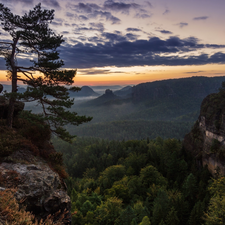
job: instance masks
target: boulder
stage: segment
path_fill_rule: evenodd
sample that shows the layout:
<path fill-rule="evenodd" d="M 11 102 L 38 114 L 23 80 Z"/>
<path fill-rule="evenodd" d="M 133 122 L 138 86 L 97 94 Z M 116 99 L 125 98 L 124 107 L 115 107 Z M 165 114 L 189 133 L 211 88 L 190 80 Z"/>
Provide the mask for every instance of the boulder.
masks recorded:
<path fill-rule="evenodd" d="M 15 156 L 10 156 L 11 162 L 8 161 L 0 163 L 0 169 L 2 176 L 7 178 L 7 182 L 5 185 L 8 188 L 16 188 L 15 196 L 18 202 L 22 205 L 26 207 L 26 211 L 30 211 L 34 214 L 36 218 L 41 219 L 45 219 L 49 215 L 58 215 L 53 219 L 56 220 L 65 212 L 65 221 L 63 221 L 63 224 L 71 224 L 71 214 L 70 216 L 71 202 L 69 197 L 67 194 L 66 186 L 63 180 L 59 176 L 58 174 L 53 171 L 43 159 L 33 156 L 30 151 L 24 152 L 23 153 L 21 149 Z M 21 156 L 26 155 L 29 159 L 29 164 L 28 161 L 24 162 L 20 159 L 20 154 Z M 9 176 L 13 176 L 11 180 Z M 5 188 L 4 185 L 1 188 Z"/>

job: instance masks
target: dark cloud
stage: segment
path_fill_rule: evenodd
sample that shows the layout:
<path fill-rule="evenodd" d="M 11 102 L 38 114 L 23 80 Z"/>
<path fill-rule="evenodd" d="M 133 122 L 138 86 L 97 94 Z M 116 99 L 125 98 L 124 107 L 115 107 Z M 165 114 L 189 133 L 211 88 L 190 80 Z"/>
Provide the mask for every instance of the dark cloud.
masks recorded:
<path fill-rule="evenodd" d="M 135 18 L 141 18 L 142 19 L 149 18 L 152 16 L 148 14 L 143 14 L 137 13 L 135 16 Z"/>
<path fill-rule="evenodd" d="M 75 17 L 73 16 L 75 15 L 69 12 L 67 12 L 66 15 L 67 17 L 71 18 Z"/>
<path fill-rule="evenodd" d="M 86 41 L 87 39 L 87 37 L 83 36 L 79 36 L 77 39 L 81 41 Z"/>
<path fill-rule="evenodd" d="M 86 16 L 82 15 L 81 16 L 80 14 L 79 19 L 85 21 L 89 20 Z"/>
<path fill-rule="evenodd" d="M 64 31 L 60 33 L 64 34 L 69 34 L 71 32 L 66 31 Z"/>
<path fill-rule="evenodd" d="M 102 33 L 103 32 L 105 28 L 104 29 L 104 24 L 102 23 L 89 23 L 89 26 L 87 27 L 81 26 L 74 29 L 75 33 L 80 33 L 82 31 L 98 31 Z"/>
<path fill-rule="evenodd" d="M 89 23 L 89 26 L 93 29 L 97 31 L 103 32 L 105 28 L 104 29 L 104 24 L 102 23 Z"/>
<path fill-rule="evenodd" d="M 197 39 L 193 37 L 184 39 L 181 39 L 177 37 L 171 37 L 165 40 L 163 40 L 157 37 L 153 37 L 148 40 L 139 40 L 131 41 L 125 40 L 119 35 L 108 33 L 104 33 L 103 36 L 109 41 L 104 43 L 90 44 L 84 44 L 80 42 L 73 46 L 61 47 L 61 53 L 67 67 L 88 68 L 95 67 L 114 66 L 121 67 L 153 65 L 201 65 L 213 63 L 225 63 L 225 53 L 221 52 L 218 52 L 212 55 L 204 54 L 198 55 L 188 54 L 189 52 L 207 48 L 212 45 L 199 44 Z M 176 53 L 176 55 L 170 56 L 169 53 Z M 162 53 L 167 53 L 167 56 L 163 56 Z"/>
<path fill-rule="evenodd" d="M 18 3 L 23 3 L 31 5 L 33 4 L 33 0 L 2 0 L 2 2 L 7 2 L 5 3 L 9 2 Z"/>
<path fill-rule="evenodd" d="M 205 20 L 209 18 L 208 16 L 203 16 L 201 17 L 196 17 L 192 19 L 194 20 Z"/>
<path fill-rule="evenodd" d="M 83 13 L 83 12 L 87 13 L 91 13 L 95 10 L 101 9 L 100 8 L 98 5 L 94 4 L 86 3 L 88 4 L 82 3 L 77 4 L 79 5 L 74 5 L 74 9 L 75 8 L 77 12 Z"/>
<path fill-rule="evenodd" d="M 96 18 L 96 17 L 100 16 L 98 17 L 104 18 L 108 21 L 111 21 L 112 24 L 118 24 L 122 21 L 120 19 L 114 16 L 109 12 L 104 11 L 100 11 L 96 10 L 96 12 L 95 10 L 91 16 L 92 17 Z"/>
<path fill-rule="evenodd" d="M 54 26 L 62 26 L 62 22 L 54 22 L 54 20 L 51 24 Z"/>
<path fill-rule="evenodd" d="M 56 8 L 60 8 L 60 7 L 59 3 L 55 0 L 43 0 L 42 2 L 48 6 Z"/>
<path fill-rule="evenodd" d="M 109 41 L 111 42 L 109 43 L 115 43 L 127 41 L 126 37 L 123 36 L 115 33 L 109 33 L 105 32 L 107 33 L 102 33 L 102 37 L 104 37 Z"/>
<path fill-rule="evenodd" d="M 140 8 L 140 5 L 135 3 L 131 3 L 127 4 L 122 2 L 114 2 L 114 0 L 108 0 L 106 1 L 105 1 L 104 5 L 104 9 L 108 10 L 119 11 L 125 12 L 129 12 L 129 10 L 133 8 L 134 9 Z"/>
<path fill-rule="evenodd" d="M 196 74 L 201 73 L 206 71 L 193 71 L 191 72 L 184 72 L 187 74 Z"/>
<path fill-rule="evenodd" d="M 188 26 L 188 23 L 182 22 L 177 24 L 175 25 L 177 25 L 181 28 L 184 28 L 182 27 Z"/>
<path fill-rule="evenodd" d="M 129 32 L 134 32 L 143 31 L 141 29 L 133 28 L 127 28 L 126 31 Z"/>
<path fill-rule="evenodd" d="M 86 70 L 84 69 L 80 72 L 82 72 L 82 74 L 88 75 L 92 75 L 105 74 L 109 74 L 112 72 L 109 70 Z"/>
<path fill-rule="evenodd" d="M 127 39 L 133 41 L 133 40 L 137 40 L 138 38 L 139 36 L 140 38 L 140 35 L 136 35 L 131 33 L 127 33 L 126 35 Z"/>
<path fill-rule="evenodd" d="M 106 20 L 111 22 L 113 24 L 118 24 L 122 21 L 120 19 L 112 15 L 110 12 L 106 11 L 102 8 L 96 4 L 88 3 L 78 3 L 77 5 L 69 4 L 68 3 L 67 8 L 69 8 L 80 14 L 81 13 L 86 13 L 89 15 L 79 15 L 81 16 L 80 18 L 84 20 L 93 19 L 95 19 L 99 17 L 102 18 L 106 19 Z"/>
<path fill-rule="evenodd" d="M 172 34 L 172 32 L 167 30 L 157 30 L 163 34 Z"/>
<path fill-rule="evenodd" d="M 103 39 L 96 36 L 88 38 L 88 41 L 96 44 L 98 43 L 102 43 L 105 41 Z"/>

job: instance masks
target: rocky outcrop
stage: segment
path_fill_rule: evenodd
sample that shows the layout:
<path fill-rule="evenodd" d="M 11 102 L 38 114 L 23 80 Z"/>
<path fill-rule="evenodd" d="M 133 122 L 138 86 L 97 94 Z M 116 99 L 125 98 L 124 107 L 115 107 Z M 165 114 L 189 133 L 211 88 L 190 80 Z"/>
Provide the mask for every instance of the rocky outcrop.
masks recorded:
<path fill-rule="evenodd" d="M 53 219 L 57 220 L 64 212 L 65 218 L 63 224 L 71 224 L 71 219 L 70 212 L 71 204 L 70 199 L 66 191 L 66 185 L 56 172 L 55 173 L 43 159 L 33 155 L 30 151 L 26 150 L 19 150 L 6 158 L 0 163 L 1 179 L 6 182 L 0 182 L 0 189 L 4 190 L 4 188 L 15 188 L 16 190 L 15 196 L 18 202 L 22 205 L 26 207 L 26 211 L 29 211 L 33 213 L 37 219 L 45 218 L 49 215 L 58 215 Z"/>
<path fill-rule="evenodd" d="M 207 96 L 203 101 L 201 105 L 200 115 L 191 132 L 185 136 L 183 143 L 185 149 L 195 157 L 198 163 L 204 166 L 207 165 L 210 172 L 213 175 L 220 173 L 221 175 L 225 175 L 225 91 L 221 91 L 217 94 L 212 94 Z"/>

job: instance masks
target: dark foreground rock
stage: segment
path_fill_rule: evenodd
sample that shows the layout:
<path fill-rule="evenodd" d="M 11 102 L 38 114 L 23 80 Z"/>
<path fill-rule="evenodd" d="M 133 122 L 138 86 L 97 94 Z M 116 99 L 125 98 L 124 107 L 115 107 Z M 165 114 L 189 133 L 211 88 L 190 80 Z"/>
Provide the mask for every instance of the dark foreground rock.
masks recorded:
<path fill-rule="evenodd" d="M 62 224 L 71 224 L 71 214 L 70 216 L 71 202 L 69 197 L 67 194 L 66 186 L 63 180 L 59 176 L 58 174 L 53 171 L 44 160 L 35 156 L 30 152 L 21 150 L 17 152 L 13 155 L 9 156 L 5 162 L 0 163 L 1 176 L 5 178 L 7 181 L 3 187 L 0 187 L 0 191 L 6 188 L 16 188 L 15 196 L 18 202 L 22 205 L 26 207 L 26 211 L 29 211 L 33 213 L 37 219 L 45 219 L 49 215 L 53 215 L 55 221 L 64 213 L 65 214 L 65 218 Z M 23 157 L 24 154 L 26 157 L 24 161 Z"/>

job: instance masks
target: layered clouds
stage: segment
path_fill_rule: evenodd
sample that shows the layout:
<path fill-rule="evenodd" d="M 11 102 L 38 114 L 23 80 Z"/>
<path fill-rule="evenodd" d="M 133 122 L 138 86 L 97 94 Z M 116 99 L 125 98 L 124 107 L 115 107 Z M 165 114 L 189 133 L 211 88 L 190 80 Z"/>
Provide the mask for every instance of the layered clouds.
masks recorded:
<path fill-rule="evenodd" d="M 78 0 L 42 0 L 41 2 L 43 7 L 49 9 L 55 9 L 55 18 L 50 27 L 56 32 L 64 36 L 65 42 L 60 48 L 60 56 L 64 60 L 66 68 L 81 68 L 85 69 L 97 67 L 107 67 L 111 66 L 116 67 L 149 66 L 163 65 L 168 66 L 218 64 L 225 64 L 225 42 L 219 41 L 210 33 L 208 40 L 202 33 L 207 32 L 207 22 L 209 29 L 216 20 L 208 10 L 188 12 L 182 6 L 181 1 L 174 0 L 174 4 L 168 4 L 163 0 L 154 1 L 138 0 L 86 0 L 82 1 Z M 38 3 L 40 1 L 34 0 L 2 0 L 3 3 L 14 11 L 16 4 L 16 13 L 23 13 Z M 0 59 L 1 69 L 5 69 L 4 62 Z M 1 35 L 2 39 L 8 39 L 4 31 Z M 26 58 L 21 60 L 26 64 Z M 195 4 L 191 0 L 189 4 Z M 201 28 L 203 32 L 198 32 Z"/>

